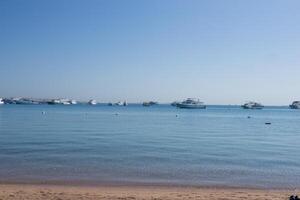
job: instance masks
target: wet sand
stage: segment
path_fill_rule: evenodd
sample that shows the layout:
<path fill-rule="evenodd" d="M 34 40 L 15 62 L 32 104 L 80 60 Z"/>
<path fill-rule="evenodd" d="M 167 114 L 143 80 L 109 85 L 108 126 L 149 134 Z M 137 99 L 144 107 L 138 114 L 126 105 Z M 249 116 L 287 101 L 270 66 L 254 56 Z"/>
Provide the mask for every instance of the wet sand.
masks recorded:
<path fill-rule="evenodd" d="M 250 200 L 282 200 L 287 199 L 292 194 L 299 192 L 300 190 L 283 190 L 251 189 L 229 188 L 207 188 L 185 187 L 172 187 L 150 186 L 101 186 L 97 187 L 77 186 L 64 186 L 42 185 L 8 184 L 0 184 L 0 200 L 57 200 L 103 200 L 185 200 L 189 199 L 208 200 L 235 200 L 239 199 Z"/>

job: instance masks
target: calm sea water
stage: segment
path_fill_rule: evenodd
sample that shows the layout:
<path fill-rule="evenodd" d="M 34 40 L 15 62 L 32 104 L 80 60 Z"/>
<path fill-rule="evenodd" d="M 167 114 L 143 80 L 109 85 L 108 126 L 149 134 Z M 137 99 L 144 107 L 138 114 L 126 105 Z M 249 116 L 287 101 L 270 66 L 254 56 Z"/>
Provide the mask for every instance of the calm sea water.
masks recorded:
<path fill-rule="evenodd" d="M 92 184 L 163 184 L 209 186 L 273 187 L 283 187 L 288 188 L 300 186 L 300 110 L 291 110 L 286 107 L 276 108 L 266 108 L 262 110 L 245 110 L 232 106 L 210 106 L 205 110 L 184 110 L 165 105 L 149 107 L 143 107 L 139 105 L 130 105 L 126 107 L 111 107 L 104 105 L 95 106 L 81 105 L 68 106 L 28 105 L 1 105 L 0 110 L 0 182 L 26 182 L 30 183 L 41 182 L 49 183 L 54 182 L 64 182 Z M 271 121 L 271 125 L 264 124 Z"/>

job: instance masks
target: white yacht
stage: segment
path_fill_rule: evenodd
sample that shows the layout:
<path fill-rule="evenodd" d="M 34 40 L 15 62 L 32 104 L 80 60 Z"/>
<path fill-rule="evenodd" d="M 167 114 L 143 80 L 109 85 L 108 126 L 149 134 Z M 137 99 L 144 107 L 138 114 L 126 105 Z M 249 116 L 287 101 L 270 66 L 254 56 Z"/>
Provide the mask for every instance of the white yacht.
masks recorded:
<path fill-rule="evenodd" d="M 294 101 L 290 106 L 291 109 L 300 109 L 300 101 Z"/>
<path fill-rule="evenodd" d="M 194 98 L 189 98 L 181 102 L 176 104 L 177 107 L 179 108 L 194 109 L 205 109 L 206 107 L 206 105 L 198 99 Z"/>
<path fill-rule="evenodd" d="M 95 100 L 91 100 L 87 103 L 91 105 L 96 105 L 97 103 L 97 101 Z"/>
<path fill-rule="evenodd" d="M 251 101 L 249 102 L 248 102 L 242 105 L 241 107 L 245 109 L 263 109 L 264 106 L 262 104 L 255 102 Z"/>
<path fill-rule="evenodd" d="M 4 102 L 2 98 L 0 98 L 0 105 L 4 104 Z"/>

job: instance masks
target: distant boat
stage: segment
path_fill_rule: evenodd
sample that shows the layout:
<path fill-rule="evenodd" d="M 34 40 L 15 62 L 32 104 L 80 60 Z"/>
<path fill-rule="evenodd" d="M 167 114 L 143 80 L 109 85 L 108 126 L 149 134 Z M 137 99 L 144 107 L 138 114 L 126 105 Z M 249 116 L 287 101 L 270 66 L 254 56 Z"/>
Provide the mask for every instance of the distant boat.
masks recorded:
<path fill-rule="evenodd" d="M 54 99 L 47 102 L 47 103 L 51 105 L 61 104 L 61 101 L 58 99 Z"/>
<path fill-rule="evenodd" d="M 60 99 L 61 104 L 64 105 L 71 105 L 71 101 L 68 99 Z"/>
<path fill-rule="evenodd" d="M 39 102 L 35 100 L 27 98 L 15 98 L 13 99 L 14 103 L 15 104 L 30 105 L 34 105 L 39 104 Z"/>
<path fill-rule="evenodd" d="M 115 103 L 115 105 L 120 106 L 127 106 L 128 105 L 126 101 L 118 101 L 120 102 Z"/>
<path fill-rule="evenodd" d="M 96 105 L 97 103 L 97 101 L 95 100 L 91 100 L 87 103 L 91 105 Z"/>
<path fill-rule="evenodd" d="M 70 100 L 68 99 L 54 99 L 52 100 L 47 102 L 48 104 L 53 105 L 68 105 L 72 104 Z"/>
<path fill-rule="evenodd" d="M 4 104 L 4 102 L 2 98 L 0 98 L 0 105 Z"/>
<path fill-rule="evenodd" d="M 300 109 L 300 101 L 295 101 L 290 105 L 288 106 L 292 109 Z"/>
<path fill-rule="evenodd" d="M 148 107 L 149 106 L 156 105 L 159 103 L 152 101 L 148 101 L 150 102 L 143 102 L 143 104 L 141 105 Z"/>
<path fill-rule="evenodd" d="M 193 109 L 205 109 L 206 107 L 206 105 L 198 99 L 193 98 L 189 98 L 181 102 L 176 104 L 176 105 L 178 108 Z"/>
<path fill-rule="evenodd" d="M 108 104 L 108 106 L 112 106 L 113 105 L 110 101 Z"/>
<path fill-rule="evenodd" d="M 11 104 L 19 104 L 19 103 L 22 98 L 20 97 L 15 97 L 10 99 Z"/>
<path fill-rule="evenodd" d="M 69 103 L 73 105 L 76 105 L 77 103 L 78 102 L 74 100 L 70 100 Z"/>
<path fill-rule="evenodd" d="M 251 101 L 249 102 L 248 102 L 242 105 L 241 107 L 245 109 L 262 109 L 265 107 L 261 104 L 256 102 Z"/>
<path fill-rule="evenodd" d="M 179 103 L 181 102 L 175 101 L 171 103 L 171 106 L 177 106 L 178 102 Z"/>

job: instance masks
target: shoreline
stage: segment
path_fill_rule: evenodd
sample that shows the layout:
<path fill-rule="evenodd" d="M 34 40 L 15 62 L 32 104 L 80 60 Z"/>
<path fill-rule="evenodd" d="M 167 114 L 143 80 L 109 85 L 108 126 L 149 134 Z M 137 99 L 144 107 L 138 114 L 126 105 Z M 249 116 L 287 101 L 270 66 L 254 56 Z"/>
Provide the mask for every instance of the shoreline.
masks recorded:
<path fill-rule="evenodd" d="M 299 194 L 300 188 L 296 189 L 263 189 L 243 188 L 221 187 L 192 187 L 184 186 L 186 187 L 174 186 L 159 186 L 155 185 L 149 186 L 142 185 L 136 186 L 128 185 L 110 186 L 112 185 L 92 186 L 59 185 L 39 184 L 6 184 L 0 183 L 0 199 L 2 200 L 6 199 L 27 200 L 51 199 L 62 200 L 72 199 L 76 200 L 85 199 L 93 199 L 112 200 L 116 199 L 131 200 L 137 199 L 152 200 L 154 199 L 159 200 L 194 199 L 205 200 L 210 199 L 235 200 L 239 199 L 260 200 L 264 200 L 268 199 L 277 200 L 288 199 L 289 195 Z"/>
<path fill-rule="evenodd" d="M 299 184 L 293 187 L 289 186 L 270 186 L 272 185 L 264 186 L 259 186 L 240 184 L 242 185 L 218 184 L 199 184 L 177 183 L 170 183 L 160 182 L 162 183 L 154 182 L 142 182 L 120 181 L 92 181 L 74 180 L 70 181 L 70 180 L 66 181 L 62 180 L 54 180 L 50 181 L 50 180 L 45 181 L 31 180 L 26 181 L 20 180 L 21 181 L 9 180 L 0 180 L 0 185 L 13 185 L 36 186 L 44 186 L 49 187 L 54 186 L 61 187 L 59 186 L 78 187 L 88 188 L 105 187 L 144 187 L 167 188 L 183 188 L 206 189 L 230 189 L 253 190 L 295 190 L 300 189 Z"/>

